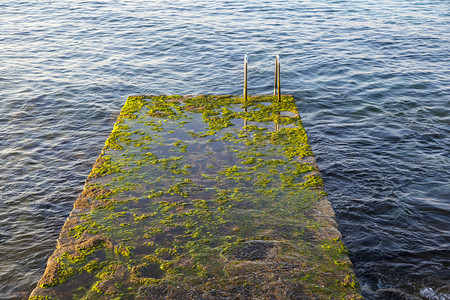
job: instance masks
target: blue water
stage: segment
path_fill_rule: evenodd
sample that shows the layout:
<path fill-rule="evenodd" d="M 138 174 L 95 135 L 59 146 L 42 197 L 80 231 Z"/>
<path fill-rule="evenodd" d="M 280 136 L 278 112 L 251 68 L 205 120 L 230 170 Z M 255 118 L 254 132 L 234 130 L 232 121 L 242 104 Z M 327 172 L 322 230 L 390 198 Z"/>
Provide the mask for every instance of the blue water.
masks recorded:
<path fill-rule="evenodd" d="M 128 95 L 143 94 L 242 94 L 243 56 L 249 54 L 249 94 L 263 94 L 273 92 L 274 54 L 281 55 L 282 91 L 295 96 L 351 258 L 366 299 L 450 299 L 450 3 L 446 1 L 416 0 L 333 0 L 313 1 L 275 0 L 157 1 L 129 0 L 23 1 L 0 1 L 0 299 L 25 299 L 44 272 L 46 261 L 54 249 L 59 232 Z"/>

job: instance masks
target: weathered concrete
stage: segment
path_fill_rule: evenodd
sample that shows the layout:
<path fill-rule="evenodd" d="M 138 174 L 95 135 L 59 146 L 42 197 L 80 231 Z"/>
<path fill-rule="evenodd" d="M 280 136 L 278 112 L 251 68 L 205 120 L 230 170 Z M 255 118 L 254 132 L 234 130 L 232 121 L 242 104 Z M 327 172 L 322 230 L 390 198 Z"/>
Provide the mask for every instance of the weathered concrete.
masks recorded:
<path fill-rule="evenodd" d="M 100 156 L 97 160 L 82 192 L 61 232 L 55 252 L 49 259 L 46 271 L 31 295 L 32 299 L 174 299 L 360 299 L 360 291 L 334 218 L 334 213 L 323 189 L 323 184 L 292 97 L 283 96 L 281 104 L 272 96 L 251 97 L 245 105 L 240 97 L 230 96 L 139 96 L 129 97 Z"/>

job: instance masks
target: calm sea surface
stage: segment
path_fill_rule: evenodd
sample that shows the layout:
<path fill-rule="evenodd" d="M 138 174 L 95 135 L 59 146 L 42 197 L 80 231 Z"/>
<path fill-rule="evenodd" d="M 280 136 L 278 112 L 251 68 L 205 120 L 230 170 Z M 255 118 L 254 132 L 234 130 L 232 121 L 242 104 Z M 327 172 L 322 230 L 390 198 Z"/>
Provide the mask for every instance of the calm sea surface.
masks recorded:
<path fill-rule="evenodd" d="M 446 0 L 326 0 L 318 1 L 270 0 L 160 1 L 128 0 L 42 1 L 0 1 L 0 299 L 16 299 L 26 297 L 43 274 L 48 256 L 53 252 L 58 234 L 128 95 L 143 94 L 242 94 L 243 56 L 249 54 L 249 93 L 254 94 L 272 93 L 274 54 L 280 53 L 283 91 L 295 96 L 342 232 L 365 296 L 369 299 L 450 299 L 450 2 Z"/>

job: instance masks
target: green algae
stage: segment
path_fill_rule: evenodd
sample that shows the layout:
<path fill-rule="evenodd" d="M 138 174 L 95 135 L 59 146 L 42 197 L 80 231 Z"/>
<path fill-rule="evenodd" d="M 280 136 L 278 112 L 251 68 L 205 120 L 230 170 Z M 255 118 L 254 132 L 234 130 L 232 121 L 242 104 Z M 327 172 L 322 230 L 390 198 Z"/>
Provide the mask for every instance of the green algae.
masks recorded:
<path fill-rule="evenodd" d="M 98 160 L 98 166 L 94 168 L 89 176 L 94 178 L 104 176 L 109 174 L 113 174 L 122 173 L 123 171 L 120 167 L 120 163 L 113 161 L 110 156 L 108 156 L 102 155 Z"/>
<path fill-rule="evenodd" d="M 88 179 L 87 190 L 102 191 L 97 193 L 85 193 L 90 202 L 101 202 L 79 216 L 78 222 L 66 230 L 66 237 L 81 241 L 101 235 L 103 242 L 91 248 L 79 248 L 71 252 L 61 252 L 56 261 L 57 277 L 41 286 L 40 294 L 52 289 L 64 288 L 64 283 L 72 279 L 73 296 L 88 299 L 158 295 L 160 287 L 167 295 L 185 291 L 214 298 L 214 291 L 220 290 L 225 295 L 235 295 L 236 291 L 247 291 L 254 297 L 261 295 L 281 295 L 290 290 L 306 298 L 358 298 L 358 287 L 345 248 L 336 233 L 324 233 L 330 226 L 331 217 L 316 218 L 316 207 L 326 196 L 317 166 L 308 160 L 312 153 L 293 99 L 284 95 L 279 103 L 274 96 L 251 96 L 246 104 L 239 96 L 143 96 L 129 97 L 108 140 Z M 283 280 L 284 289 L 277 292 L 266 290 L 275 283 L 275 276 Z M 82 282 L 76 278 L 90 278 Z"/>

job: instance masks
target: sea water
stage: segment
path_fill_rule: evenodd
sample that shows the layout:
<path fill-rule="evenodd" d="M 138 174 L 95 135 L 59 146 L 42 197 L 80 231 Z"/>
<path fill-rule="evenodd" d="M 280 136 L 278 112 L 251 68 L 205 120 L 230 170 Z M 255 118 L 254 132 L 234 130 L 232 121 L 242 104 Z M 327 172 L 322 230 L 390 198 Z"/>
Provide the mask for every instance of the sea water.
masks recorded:
<path fill-rule="evenodd" d="M 0 2 L 0 299 L 26 298 L 44 272 L 47 259 L 54 249 L 59 232 L 128 95 L 145 94 L 241 94 L 243 86 L 243 57 L 249 55 L 249 94 L 272 94 L 276 54 L 280 54 L 282 93 L 294 95 L 339 222 L 340 228 L 365 296 L 369 299 L 450 299 L 450 12 L 449 1 L 413 0 L 339 0 L 307 1 L 281 0 L 153 1 L 135 0 L 35 1 L 26 0 Z"/>

